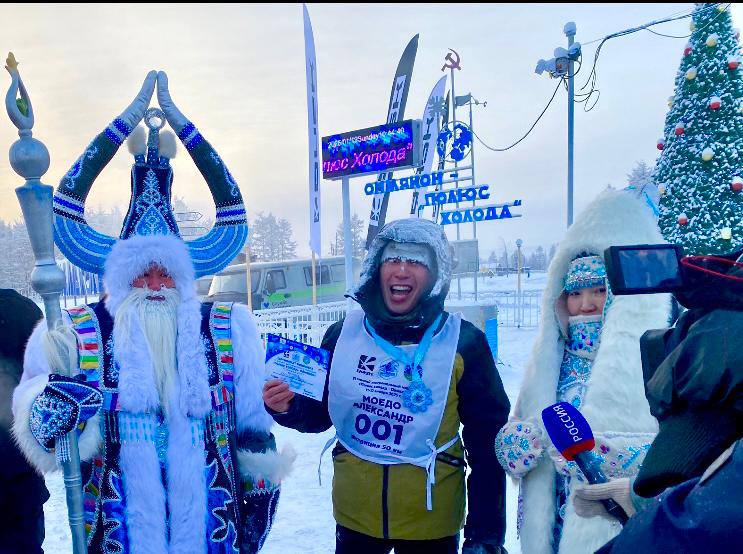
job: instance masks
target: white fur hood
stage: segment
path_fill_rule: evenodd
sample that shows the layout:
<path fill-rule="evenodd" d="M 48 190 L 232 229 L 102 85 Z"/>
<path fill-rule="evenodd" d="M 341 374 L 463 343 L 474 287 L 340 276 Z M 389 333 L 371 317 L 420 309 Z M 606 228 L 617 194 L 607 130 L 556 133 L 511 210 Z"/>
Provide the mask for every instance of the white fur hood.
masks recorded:
<path fill-rule="evenodd" d="M 196 300 L 195 271 L 186 243 L 178 237 L 161 235 L 151 236 L 136 236 L 123 240 L 118 240 L 114 245 L 106 260 L 103 280 L 107 295 L 106 305 L 111 314 L 115 315 L 116 311 L 131 289 L 133 280 L 143 274 L 154 262 L 167 269 L 174 280 L 182 302 Z"/>
<path fill-rule="evenodd" d="M 542 317 L 539 333 L 528 364 L 514 413 L 517 418 L 535 417 L 539 420 L 542 409 L 555 402 L 557 384 L 564 346 L 560 336 L 560 326 L 555 311 L 556 302 L 563 290 L 563 280 L 571 260 L 581 253 L 586 252 L 602 256 L 607 247 L 614 245 L 665 243 L 654 219 L 644 203 L 625 191 L 609 189 L 601 193 L 580 215 L 562 240 L 548 271 L 547 285 L 542 298 Z M 670 307 L 668 295 L 639 295 L 635 296 L 615 296 L 606 313 L 599 350 L 593 368 L 583 411 L 595 431 L 611 429 L 612 421 L 627 419 L 627 425 L 641 431 L 656 429 L 645 400 L 639 353 L 639 338 L 645 330 L 667 326 Z"/>

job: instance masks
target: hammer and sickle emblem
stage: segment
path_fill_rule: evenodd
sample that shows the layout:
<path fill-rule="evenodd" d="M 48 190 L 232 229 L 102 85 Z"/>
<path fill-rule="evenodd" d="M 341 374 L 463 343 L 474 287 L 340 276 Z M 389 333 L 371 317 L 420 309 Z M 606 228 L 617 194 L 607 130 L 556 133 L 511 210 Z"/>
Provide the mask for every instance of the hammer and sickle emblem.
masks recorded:
<path fill-rule="evenodd" d="M 445 57 L 446 62 L 441 69 L 443 71 L 446 69 L 454 69 L 461 70 L 461 66 L 460 63 L 461 59 L 458 53 L 452 49 L 449 49 L 451 53 L 447 53 Z M 453 52 L 454 56 L 451 56 Z"/>

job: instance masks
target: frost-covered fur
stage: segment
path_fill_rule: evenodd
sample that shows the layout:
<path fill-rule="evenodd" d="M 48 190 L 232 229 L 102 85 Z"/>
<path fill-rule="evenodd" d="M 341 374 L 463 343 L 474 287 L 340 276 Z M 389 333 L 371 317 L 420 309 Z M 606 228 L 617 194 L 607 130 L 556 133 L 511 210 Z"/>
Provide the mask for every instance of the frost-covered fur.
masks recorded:
<path fill-rule="evenodd" d="M 16 442 L 28 461 L 42 473 L 47 473 L 59 469 L 53 452 L 49 452 L 40 445 L 31 432 L 29 423 L 32 404 L 47 384 L 50 371 L 45 352 L 43 339 L 47 329 L 43 319 L 36 326 L 29 339 L 24 355 L 24 370 L 19 384 L 15 389 L 13 395 L 13 412 L 14 416 L 13 433 Z M 78 440 L 81 460 L 87 461 L 100 451 L 102 439 L 100 427 L 100 416 L 97 414 L 88 421 Z M 66 323 L 70 323 L 66 313 L 62 313 Z"/>
<path fill-rule="evenodd" d="M 429 295 L 434 297 L 441 293 L 451 280 L 451 253 L 449 244 L 442 226 L 426 220 L 415 218 L 408 218 L 395 221 L 388 224 L 378 233 L 371 245 L 363 264 L 359 282 L 352 294 L 356 296 L 370 279 L 374 278 L 378 270 L 383 249 L 391 241 L 402 243 L 414 243 L 427 245 L 433 250 L 438 265 L 437 270 L 437 279 Z"/>
<path fill-rule="evenodd" d="M 531 355 L 512 419 L 527 420 L 541 425 L 541 410 L 556 402 L 556 391 L 564 346 L 555 309 L 556 302 L 562 291 L 564 277 L 571 260 L 583 251 L 600 255 L 610 245 L 647 244 L 663 242 L 655 221 L 644 203 L 626 192 L 609 189 L 602 193 L 590 204 L 566 233 L 548 270 L 548 281 L 542 300 L 542 320 L 539 333 Z M 595 436 L 610 443 L 616 432 L 625 440 L 628 434 L 647 439 L 657 432 L 657 423 L 651 415 L 645 398 L 640 357 L 639 338 L 645 330 L 668 325 L 670 306 L 668 295 L 616 296 L 607 311 L 601 337 L 601 344 L 593 365 L 582 410 Z M 523 478 L 522 486 L 524 516 L 520 532 L 522 551 L 531 554 L 552 554 L 551 540 L 555 509 L 554 487 L 555 467 L 549 456 L 543 456 L 537 466 Z M 562 554 L 592 553 L 621 530 L 619 526 L 601 518 L 583 519 L 574 514 L 571 498 L 568 503 L 560 548 Z"/>
<path fill-rule="evenodd" d="M 280 452 L 269 450 L 263 453 L 258 453 L 242 450 L 237 451 L 237 457 L 241 475 L 245 478 L 249 477 L 256 481 L 264 479 L 274 484 L 278 484 L 286 478 L 290 472 L 294 461 L 297 455 L 292 446 L 287 446 Z"/>

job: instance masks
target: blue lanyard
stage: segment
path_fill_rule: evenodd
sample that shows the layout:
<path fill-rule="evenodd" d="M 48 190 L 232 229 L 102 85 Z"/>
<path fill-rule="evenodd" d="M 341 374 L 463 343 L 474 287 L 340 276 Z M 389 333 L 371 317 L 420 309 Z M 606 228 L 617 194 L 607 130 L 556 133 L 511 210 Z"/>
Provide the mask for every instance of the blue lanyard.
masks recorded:
<path fill-rule="evenodd" d="M 366 318 L 365 322 L 366 326 L 376 344 L 390 356 L 397 361 L 411 367 L 411 372 L 413 380 L 420 380 L 419 372 L 417 371 L 429 348 L 436 330 L 440 324 L 443 314 L 439 314 L 433 323 L 428 327 L 416 349 L 412 358 L 401 348 L 392 344 L 378 335 L 371 324 Z"/>

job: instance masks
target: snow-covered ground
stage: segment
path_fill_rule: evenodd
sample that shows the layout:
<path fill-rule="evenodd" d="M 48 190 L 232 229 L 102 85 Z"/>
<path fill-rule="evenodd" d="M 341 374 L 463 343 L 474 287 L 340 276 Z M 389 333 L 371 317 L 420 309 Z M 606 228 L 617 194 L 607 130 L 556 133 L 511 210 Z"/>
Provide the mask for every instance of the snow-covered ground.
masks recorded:
<path fill-rule="evenodd" d="M 284 445 L 291 444 L 298 454 L 292 474 L 284 482 L 275 523 L 262 552 L 269 554 L 331 554 L 334 550 L 334 534 L 335 524 L 332 516 L 331 497 L 332 467 L 329 454 L 325 456 L 322 466 L 323 486 L 318 485 L 317 471 L 320 453 L 324 445 L 333 435 L 332 430 L 322 434 L 303 434 L 277 426 L 274 431 L 280 448 Z M 536 329 L 499 328 L 499 371 L 509 398 L 514 404 L 521 381 L 524 366 L 536 335 Z M 68 554 L 71 550 L 63 482 L 61 472 L 46 479 L 51 496 L 45 507 L 47 537 L 43 547 L 48 554 Z M 515 527 L 516 516 L 517 490 L 508 478 L 507 501 L 507 525 L 506 546 L 510 554 L 520 554 Z M 513 281 L 515 289 L 515 276 L 493 278 Z M 544 277 L 541 282 L 536 288 L 544 287 Z M 500 283 L 502 290 L 508 287 Z"/>

